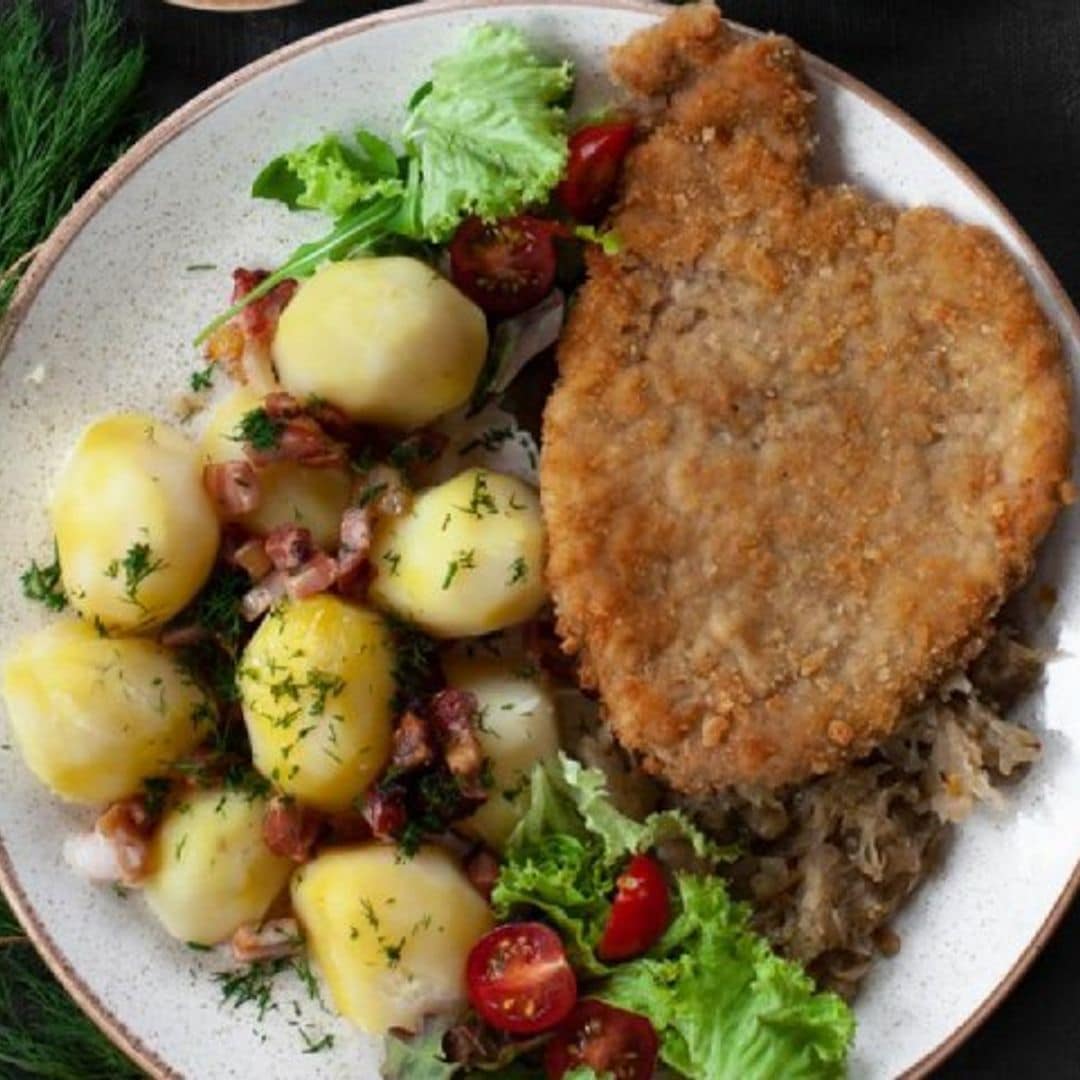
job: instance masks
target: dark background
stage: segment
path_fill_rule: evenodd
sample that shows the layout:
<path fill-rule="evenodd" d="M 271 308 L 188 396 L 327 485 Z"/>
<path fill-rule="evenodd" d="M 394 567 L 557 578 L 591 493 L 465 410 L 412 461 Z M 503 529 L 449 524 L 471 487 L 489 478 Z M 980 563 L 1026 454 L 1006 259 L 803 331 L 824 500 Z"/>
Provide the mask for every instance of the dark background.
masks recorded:
<path fill-rule="evenodd" d="M 722 6 L 730 18 L 790 34 L 806 48 L 854 74 L 897 103 L 943 140 L 989 184 L 1036 242 L 1074 298 L 1080 292 L 1080 0 L 730 0 Z M 333 0 L 311 0 L 298 7 L 247 15 L 219 15 L 174 8 L 158 0 L 125 0 L 124 5 L 150 51 L 143 106 L 150 113 L 163 115 L 221 77 L 282 44 L 332 24 L 391 4 Z M 1018 989 L 938 1076 L 1048 1080 L 1080 1078 L 1080 910 L 1074 910 Z M 73 0 L 40 0 L 59 23 L 71 18 Z"/>

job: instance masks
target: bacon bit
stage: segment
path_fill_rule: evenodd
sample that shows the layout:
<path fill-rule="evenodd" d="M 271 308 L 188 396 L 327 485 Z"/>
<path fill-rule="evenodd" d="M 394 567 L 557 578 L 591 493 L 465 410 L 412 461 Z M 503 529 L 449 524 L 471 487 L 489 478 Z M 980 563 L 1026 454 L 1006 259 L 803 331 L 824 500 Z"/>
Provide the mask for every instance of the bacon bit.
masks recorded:
<path fill-rule="evenodd" d="M 390 766 L 398 775 L 431 765 L 435 759 L 435 750 L 429 725 L 422 717 L 408 710 L 401 718 L 393 734 L 392 748 Z"/>
<path fill-rule="evenodd" d="M 370 789 L 366 796 L 363 809 L 363 815 L 376 839 L 386 842 L 394 841 L 406 826 L 408 818 L 404 790 L 396 785 Z"/>
<path fill-rule="evenodd" d="M 263 816 L 262 833 L 265 844 L 273 854 L 288 858 L 298 863 L 307 862 L 322 830 L 325 819 L 318 813 L 281 797 L 275 797 L 269 803 Z"/>
<path fill-rule="evenodd" d="M 293 574 L 286 577 L 285 589 L 291 599 L 297 600 L 306 598 L 325 591 L 334 584 L 337 574 L 337 562 L 331 557 L 322 551 L 318 552 Z"/>
<path fill-rule="evenodd" d="M 499 862 L 495 855 L 486 849 L 480 848 L 467 858 L 464 867 L 464 871 L 470 882 L 485 899 L 490 901 L 491 895 L 499 876 L 500 868 Z"/>
<path fill-rule="evenodd" d="M 240 613 L 246 621 L 251 622 L 267 612 L 287 594 L 287 577 L 284 572 L 274 571 L 262 579 L 250 590 L 245 594 L 240 603 Z"/>
<path fill-rule="evenodd" d="M 142 798 L 131 798 L 113 804 L 98 818 L 92 833 L 70 838 L 65 844 L 64 854 L 71 866 L 93 880 L 117 881 L 130 886 L 137 885 L 145 876 L 148 869 L 151 839 L 155 823 Z"/>
<path fill-rule="evenodd" d="M 239 546 L 233 554 L 231 560 L 236 566 L 245 571 L 254 582 L 259 582 L 271 572 L 274 567 L 263 540 L 257 537 L 252 537 Z"/>
<path fill-rule="evenodd" d="M 231 322 L 220 326 L 208 339 L 204 352 L 206 359 L 213 363 L 221 363 L 232 377 L 237 371 L 243 355 L 245 342 L 242 330 Z"/>
<path fill-rule="evenodd" d="M 268 394 L 264 400 L 263 407 L 268 415 L 274 419 L 284 420 L 296 418 L 301 415 L 304 411 L 297 399 L 290 393 L 278 390 Z"/>
<path fill-rule="evenodd" d="M 159 636 L 160 643 L 169 648 L 184 648 L 196 645 L 208 640 L 211 635 L 204 627 L 196 623 L 187 625 L 167 628 L 162 631 Z"/>
<path fill-rule="evenodd" d="M 336 581 L 338 590 L 345 595 L 361 600 L 365 595 L 372 576 L 368 557 L 372 539 L 372 523 L 369 508 L 349 507 L 343 514 L 340 526 L 340 544 L 337 559 Z"/>
<path fill-rule="evenodd" d="M 287 279 L 276 286 L 265 296 L 251 303 L 234 318 L 245 337 L 268 341 L 272 339 L 281 313 L 291 300 L 298 287 L 298 282 L 293 279 Z M 233 271 L 233 303 L 239 302 L 268 276 L 268 271 L 238 268 Z"/>
<path fill-rule="evenodd" d="M 429 715 L 449 769 L 462 783 L 463 793 L 469 796 L 477 793 L 476 789 L 482 789 L 479 783 L 484 761 L 483 751 L 475 729 L 475 719 L 477 711 L 477 699 L 471 692 L 451 688 L 437 692 L 430 701 Z"/>
<path fill-rule="evenodd" d="M 275 527 L 265 539 L 265 552 L 275 569 L 291 573 L 297 571 L 315 555 L 316 549 L 310 529 L 290 523 Z"/>
<path fill-rule="evenodd" d="M 205 465 L 203 472 L 203 485 L 219 512 L 226 517 L 240 516 L 255 510 L 259 504 L 261 496 L 258 479 L 250 462 L 238 460 Z"/>
<path fill-rule="evenodd" d="M 336 438 L 343 440 L 349 440 L 354 434 L 354 424 L 345 412 L 336 406 L 321 400 L 312 400 L 306 405 L 305 410 L 323 429 Z"/>
<path fill-rule="evenodd" d="M 330 438 L 311 416 L 301 415 L 285 420 L 275 445 L 268 449 L 256 449 L 248 443 L 244 443 L 244 453 L 257 469 L 281 461 L 294 461 L 309 468 L 322 468 L 341 467 L 347 463 L 348 456 L 346 447 Z"/>
<path fill-rule="evenodd" d="M 297 920 L 293 918 L 275 918 L 260 925 L 253 923 L 242 924 L 233 934 L 230 945 L 234 959 L 239 963 L 250 964 L 289 957 L 297 954 L 302 949 L 303 941 Z"/>

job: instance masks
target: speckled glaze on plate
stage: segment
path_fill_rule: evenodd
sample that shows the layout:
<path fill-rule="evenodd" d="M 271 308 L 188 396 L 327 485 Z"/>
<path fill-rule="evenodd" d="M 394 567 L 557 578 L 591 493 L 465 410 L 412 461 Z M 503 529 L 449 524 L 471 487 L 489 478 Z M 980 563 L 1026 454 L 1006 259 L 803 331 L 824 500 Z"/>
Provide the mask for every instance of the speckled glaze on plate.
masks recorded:
<path fill-rule="evenodd" d="M 271 55 L 208 91 L 150 133 L 89 192 L 45 246 L 22 284 L 0 338 L 0 485 L 5 509 L 0 521 L 0 653 L 44 618 L 19 596 L 18 575 L 29 559 L 49 553 L 45 497 L 51 477 L 85 421 L 100 413 L 130 407 L 165 412 L 197 360 L 190 342 L 197 328 L 221 307 L 233 265 L 273 265 L 299 240 L 316 234 L 324 224 L 248 198 L 250 180 L 268 156 L 327 131 L 362 123 L 393 133 L 409 93 L 466 27 L 496 18 L 519 25 L 539 47 L 575 58 L 580 73 L 578 107 L 586 110 L 609 95 L 602 73 L 606 48 L 658 16 L 664 9 L 630 0 L 545 3 L 447 3 L 419 5 L 347 23 Z M 1052 582 L 1059 599 L 1049 612 L 1029 604 L 1025 616 L 1035 640 L 1055 652 L 1044 683 L 1026 713 L 1045 741 L 1045 758 L 999 812 L 983 811 L 961 829 L 942 871 L 921 890 L 896 924 L 905 944 L 897 958 L 879 963 L 858 1002 L 859 1033 L 852 1063 L 854 1077 L 879 1078 L 926 1074 L 984 1017 L 1023 972 L 1064 911 L 1080 879 L 1080 717 L 1072 706 L 1080 686 L 1080 606 L 1075 513 L 1067 513 L 1046 545 L 1030 594 Z M 292 984 L 260 1023 L 253 1011 L 222 1008 L 213 961 L 168 940 L 135 894 L 125 899 L 77 880 L 61 863 L 61 843 L 88 815 L 60 804 L 38 787 L 9 746 L 0 718 L 0 882 L 48 962 L 95 1020 L 151 1074 L 195 1080 L 376 1077 L 378 1045 L 337 1021 Z M 966 168 L 894 107 L 831 66 L 807 56 L 808 71 L 818 93 L 819 173 L 824 179 L 852 181 L 900 204 L 933 203 L 995 231 L 1019 259 L 1060 331 L 1073 369 L 1080 358 L 1080 321 L 1051 272 L 1013 220 Z M 332 1049 L 307 1055 L 304 1036 L 336 1035 Z"/>

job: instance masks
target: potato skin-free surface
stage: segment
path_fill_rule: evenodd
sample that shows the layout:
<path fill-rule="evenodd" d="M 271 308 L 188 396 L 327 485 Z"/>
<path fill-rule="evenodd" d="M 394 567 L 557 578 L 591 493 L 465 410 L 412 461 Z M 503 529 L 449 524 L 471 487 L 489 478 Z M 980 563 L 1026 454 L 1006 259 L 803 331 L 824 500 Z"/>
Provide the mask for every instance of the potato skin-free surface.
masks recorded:
<path fill-rule="evenodd" d="M 474 693 L 481 713 L 479 741 L 491 764 L 493 781 L 487 801 L 472 815 L 460 824 L 460 828 L 496 850 L 501 850 L 513 829 L 528 808 L 529 780 L 535 764 L 558 754 L 559 739 L 554 702 L 546 686 L 538 678 L 522 675 L 519 664 L 487 658 L 456 658 L 444 664 L 448 685 Z"/>
<path fill-rule="evenodd" d="M 264 619 L 243 653 L 238 678 L 255 767 L 285 793 L 327 812 L 344 809 L 374 781 L 390 750 L 394 652 L 388 629 L 380 615 L 327 593 L 282 605 Z"/>
<path fill-rule="evenodd" d="M 544 602 L 543 567 L 544 530 L 536 492 L 518 478 L 481 469 L 470 469 L 416 497 L 408 514 L 378 522 L 372 547 L 372 563 L 377 572 L 369 594 L 373 602 L 441 637 L 470 636 L 492 632 L 531 618 Z"/>
<path fill-rule="evenodd" d="M 560 380 L 545 408 L 541 490 L 550 543 L 549 578 L 564 644 L 581 656 L 586 683 L 599 690 L 618 738 L 679 789 L 702 790 L 739 782 L 777 786 L 830 770 L 877 745 L 932 683 L 977 652 L 1003 599 L 1031 569 L 1035 547 L 1068 497 L 1069 397 L 1059 344 L 1023 276 L 995 237 L 928 208 L 899 210 L 850 188 L 815 187 L 809 179 L 813 109 L 796 46 L 780 37 L 744 42 L 726 28 L 714 7 L 687 6 L 613 51 L 615 79 L 664 110 L 625 162 L 621 198 L 609 222 L 623 243 L 616 257 L 594 254 L 559 348 Z"/>
<path fill-rule="evenodd" d="M 150 874 L 143 889 L 150 908 L 175 939 L 209 946 L 225 940 L 244 923 L 260 921 L 288 881 L 294 865 L 289 859 L 273 855 L 263 842 L 262 823 L 267 802 L 243 792 L 214 789 L 193 793 L 166 814 L 153 841 Z"/>
<path fill-rule="evenodd" d="M 371 844 L 325 852 L 296 872 L 291 887 L 293 906 L 306 934 L 309 947 L 329 987 L 334 1004 L 343 1016 L 367 1031 L 381 1034 L 393 1026 L 415 1031 L 425 1015 L 454 1010 L 465 1002 L 465 961 L 472 946 L 495 922 L 488 906 L 446 852 L 426 846 L 409 858 L 402 858 L 394 845 Z"/>
<path fill-rule="evenodd" d="M 174 654 L 151 639 L 103 637 L 87 622 L 66 617 L 21 640 L 3 662 L 3 696 L 15 740 L 31 772 L 58 795 L 73 802 L 99 805 L 137 793 L 145 778 L 159 774 L 207 735 L 213 710 L 209 700 L 178 665 Z"/>
<path fill-rule="evenodd" d="M 352 481 L 347 469 L 325 468 L 309 468 L 292 461 L 282 461 L 259 467 L 258 476 L 260 503 L 252 512 L 232 518 L 256 534 L 265 535 L 278 525 L 295 524 L 308 528 L 319 546 L 328 551 L 334 551 L 338 544 L 341 516 L 349 501 Z M 218 463 L 243 459 L 242 444 L 235 439 L 236 430 L 245 414 L 261 406 L 263 397 L 246 388 L 238 388 L 219 403 L 210 417 L 200 445 L 204 463 Z"/>
<path fill-rule="evenodd" d="M 463 404 L 469 398 L 484 361 L 488 343 L 486 321 L 481 311 L 446 279 L 420 260 L 396 256 L 332 262 L 304 282 L 283 313 L 273 343 L 274 361 L 284 387 L 300 397 L 315 394 L 341 408 L 356 420 L 398 427 L 417 427 Z"/>
<path fill-rule="evenodd" d="M 219 525 L 203 485 L 201 464 L 194 446 L 176 430 L 147 415 L 122 414 L 97 419 L 84 430 L 57 480 L 51 504 L 51 516 L 67 594 L 74 608 L 88 619 L 99 618 L 107 627 L 130 632 L 150 630 L 177 613 L 192 599 L 211 572 L 219 540 Z"/>

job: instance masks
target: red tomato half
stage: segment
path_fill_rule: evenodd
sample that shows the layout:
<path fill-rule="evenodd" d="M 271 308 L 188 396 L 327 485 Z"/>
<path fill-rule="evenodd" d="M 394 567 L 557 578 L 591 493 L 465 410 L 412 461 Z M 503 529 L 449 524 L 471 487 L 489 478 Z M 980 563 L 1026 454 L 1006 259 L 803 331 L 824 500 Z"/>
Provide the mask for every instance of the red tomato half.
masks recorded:
<path fill-rule="evenodd" d="M 536 1034 L 556 1027 L 571 1012 L 577 997 L 576 980 L 558 935 L 544 924 L 522 921 L 498 927 L 479 940 L 468 955 L 466 975 L 469 1000 L 483 1020 L 496 1029 L 514 1034 Z"/>
<path fill-rule="evenodd" d="M 645 855 L 636 855 L 617 880 L 617 889 L 609 919 L 597 948 L 597 955 L 604 961 L 624 960 L 644 953 L 665 931 L 670 921 L 671 910 L 668 888 L 662 872 L 656 861 Z"/>
<path fill-rule="evenodd" d="M 531 308 L 552 290 L 556 273 L 556 255 L 553 237 L 560 227 L 554 222 L 523 215 L 488 224 L 475 217 L 466 219 L 455 232 L 449 247 L 451 274 L 454 284 L 488 314 L 498 318 L 513 315 Z"/>
<path fill-rule="evenodd" d="M 546 1077 L 550 1080 L 559 1080 L 576 1066 L 589 1066 L 599 1076 L 613 1075 L 616 1080 L 649 1080 L 655 1069 L 659 1046 L 657 1034 L 647 1018 L 596 1000 L 587 999 L 580 1002 L 547 1046 L 544 1063 Z"/>
<path fill-rule="evenodd" d="M 582 127 L 570 137 L 566 177 L 556 189 L 556 194 L 563 206 L 579 221 L 595 224 L 601 219 L 613 200 L 621 166 L 630 146 L 634 132 L 634 124 L 626 122 L 612 122 Z"/>

